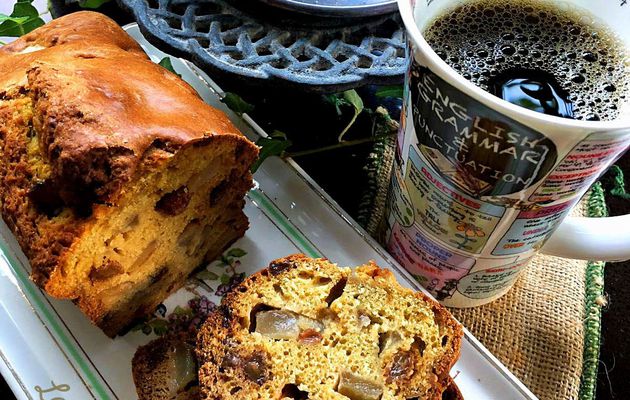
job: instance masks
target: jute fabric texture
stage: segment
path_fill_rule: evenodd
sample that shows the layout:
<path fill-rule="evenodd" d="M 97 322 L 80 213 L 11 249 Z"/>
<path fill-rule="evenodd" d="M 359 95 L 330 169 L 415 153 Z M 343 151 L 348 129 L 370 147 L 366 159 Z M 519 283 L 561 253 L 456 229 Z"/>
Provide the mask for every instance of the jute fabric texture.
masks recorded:
<path fill-rule="evenodd" d="M 485 306 L 467 309 L 450 309 L 456 318 L 464 325 L 535 394 L 541 399 L 578 399 L 582 369 L 584 338 L 584 307 L 586 262 L 540 255 L 535 257 L 519 278 L 512 289 L 503 297 Z"/>

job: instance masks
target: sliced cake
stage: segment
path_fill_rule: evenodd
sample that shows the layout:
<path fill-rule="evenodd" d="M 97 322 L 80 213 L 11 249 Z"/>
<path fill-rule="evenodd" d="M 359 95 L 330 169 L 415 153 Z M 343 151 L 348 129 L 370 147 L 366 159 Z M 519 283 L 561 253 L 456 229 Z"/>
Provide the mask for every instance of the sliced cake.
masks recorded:
<path fill-rule="evenodd" d="M 462 329 L 446 309 L 423 294 L 401 287 L 390 271 L 370 263 L 353 269 L 340 268 L 324 259 L 312 259 L 302 255 L 294 255 L 272 262 L 268 268 L 248 278 L 225 297 L 217 311 L 211 314 L 198 335 L 197 352 L 201 398 L 207 400 L 230 399 L 341 399 L 347 400 L 440 399 L 450 383 L 449 371 L 459 356 Z"/>

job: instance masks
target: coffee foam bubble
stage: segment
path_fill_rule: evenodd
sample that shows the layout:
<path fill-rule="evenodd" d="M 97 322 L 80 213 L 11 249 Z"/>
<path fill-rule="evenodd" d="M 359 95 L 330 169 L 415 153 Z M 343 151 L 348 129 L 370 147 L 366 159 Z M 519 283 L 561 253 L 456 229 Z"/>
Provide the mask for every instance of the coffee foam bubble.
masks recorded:
<path fill-rule="evenodd" d="M 630 114 L 630 52 L 619 38 L 599 24 L 589 14 L 559 9 L 541 2 L 518 1 L 481 0 L 466 3 L 436 19 L 424 33 L 424 37 L 440 57 L 467 79 L 487 91 L 493 78 L 514 70 L 526 70 L 539 71 L 553 75 L 572 103 L 574 110 L 574 118 L 585 120 L 612 120 Z"/>

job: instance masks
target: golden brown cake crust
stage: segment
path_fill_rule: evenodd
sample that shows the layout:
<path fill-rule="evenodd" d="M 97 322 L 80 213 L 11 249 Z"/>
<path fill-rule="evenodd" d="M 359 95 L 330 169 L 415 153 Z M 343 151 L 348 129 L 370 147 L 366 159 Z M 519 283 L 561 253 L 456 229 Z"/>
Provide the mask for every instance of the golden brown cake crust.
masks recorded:
<path fill-rule="evenodd" d="M 64 53 L 52 50 L 56 47 L 71 44 L 80 44 L 85 49 L 100 45 L 113 46 L 147 59 L 141 47 L 112 20 L 102 14 L 88 11 L 84 11 L 67 15 L 51 22 L 29 33 L 6 45 L 0 47 L 0 92 L 4 95 L 11 94 L 20 88 L 26 81 L 26 72 L 35 61 L 48 58 L 62 60 Z"/>
<path fill-rule="evenodd" d="M 99 13 L 79 12 L 57 19 L 0 49 L 0 88 L 5 88 L 4 98 L 26 95 L 31 98 L 34 113 L 31 127 L 38 132 L 39 146 L 51 169 L 47 185 L 53 188 L 64 204 L 75 208 L 88 209 L 94 204 L 114 204 L 122 186 L 134 176 L 140 165 L 155 162 L 153 150 L 162 150 L 172 154 L 185 145 L 202 144 L 217 135 L 242 135 L 223 113 L 207 105 L 188 84 L 165 69 L 152 63 L 133 40 L 109 18 Z M 34 271 L 34 279 L 42 284 L 60 253 L 69 246 L 81 229 L 75 226 L 62 232 L 62 238 L 41 241 L 40 236 L 26 227 L 22 228 L 25 241 L 27 255 L 43 259 L 32 264 L 44 274 Z M 49 48 L 24 54 L 18 53 L 32 44 Z M 0 110 L 2 121 L 11 118 L 12 104 Z M 18 205 L 7 212 L 9 221 L 19 219 L 15 214 L 21 212 Z M 11 198 L 7 201 L 24 202 L 16 194 L 5 196 Z M 251 144 L 243 141 L 248 151 L 256 151 Z M 6 145 L 6 152 L 17 151 L 14 147 Z"/>
<path fill-rule="evenodd" d="M 447 387 L 442 396 L 442 400 L 464 400 L 464 398 L 456 384 L 451 378 Z"/>
<path fill-rule="evenodd" d="M 371 379 L 381 387 L 383 399 L 401 399 L 415 397 L 431 400 L 441 399 L 443 393 L 451 382 L 449 371 L 460 355 L 462 328 L 445 308 L 423 294 L 400 287 L 392 273 L 371 263 L 357 268 L 355 272 L 338 268 L 324 259 L 312 259 L 299 254 L 272 261 L 269 267 L 251 276 L 225 296 L 219 308 L 208 317 L 197 337 L 197 355 L 202 399 L 215 400 L 232 398 L 249 399 L 284 398 L 287 388 L 314 399 L 347 399 L 339 391 L 340 371 L 350 367 L 354 373 L 371 374 Z M 365 304 L 355 300 L 367 297 L 368 286 L 382 289 L 390 309 L 403 308 L 415 298 L 423 304 L 424 323 L 434 323 L 432 330 L 439 329 L 438 346 L 433 346 L 428 335 L 420 350 L 414 345 L 419 339 L 401 339 L 400 343 L 389 345 L 381 343 L 383 329 L 391 329 L 395 324 L 360 308 Z M 260 310 L 285 308 L 303 317 L 318 318 L 326 326 L 332 322 L 333 332 L 325 327 L 315 332 L 311 329 L 302 330 L 296 340 L 270 340 L 258 331 L 256 315 Z M 359 313 L 358 322 L 365 324 L 358 329 L 366 336 L 356 337 L 343 333 L 353 328 L 349 324 L 335 325 L 341 316 L 340 311 L 349 315 Z M 319 345 L 332 346 L 346 348 L 342 355 L 318 357 Z M 356 278 L 357 289 L 350 288 L 353 297 L 335 306 L 335 301 L 341 300 Z M 273 298 L 260 293 L 272 293 L 261 289 L 269 286 L 281 297 Z M 367 370 L 362 360 L 357 360 L 357 351 L 362 359 L 376 358 Z M 359 305 L 359 309 L 341 311 L 348 301 Z M 296 304 L 294 294 L 310 305 L 305 307 Z M 302 280 L 314 279 L 315 287 L 298 283 Z M 291 358 L 304 353 L 306 358 L 297 360 Z M 313 373 L 312 365 L 325 366 Z M 374 344 L 373 339 L 375 331 L 380 331 Z M 298 281 L 295 287 L 285 281 Z M 373 365 L 381 366 L 374 370 Z"/>
<path fill-rule="evenodd" d="M 47 48 L 62 45 L 69 43 L 88 40 L 91 45 L 100 42 L 114 45 L 124 50 L 135 51 L 144 56 L 142 49 L 134 40 L 122 31 L 116 22 L 100 13 L 85 11 L 81 11 L 59 18 L 21 37 L 15 41 L 0 47 L 0 53 L 18 53 L 33 45 L 41 46 Z"/>
<path fill-rule="evenodd" d="M 242 208 L 242 198 L 251 185 L 251 175 L 247 172 L 258 152 L 257 147 L 243 136 L 222 112 L 207 105 L 190 86 L 174 74 L 151 62 L 138 45 L 115 22 L 99 13 L 80 12 L 57 19 L 0 49 L 0 208 L 4 219 L 15 235 L 32 266 L 32 279 L 54 296 L 75 300 L 94 322 L 112 336 L 131 318 L 147 312 L 169 293 L 178 288 L 195 265 L 157 266 L 144 277 L 129 252 L 143 249 L 125 248 L 125 255 L 112 254 L 130 263 L 126 266 L 108 260 L 107 252 L 120 249 L 107 248 L 108 240 L 115 240 L 117 226 L 106 229 L 108 220 L 116 216 L 123 199 L 128 210 L 134 205 L 129 195 L 152 179 L 155 184 L 137 195 L 159 196 L 143 210 L 152 231 L 159 227 L 175 239 L 190 217 L 207 225 L 222 210 L 211 203 L 211 189 L 225 180 L 224 208 L 231 202 Z M 201 175 L 188 177 L 181 187 L 194 183 L 197 197 L 185 216 L 169 205 L 163 210 L 154 210 L 155 201 L 178 188 L 169 186 L 190 171 L 194 164 Z M 244 233 L 247 221 L 240 208 L 232 219 L 221 222 L 227 230 L 223 239 L 216 241 L 217 248 L 206 249 L 214 254 Z M 84 243 L 87 237 L 94 242 L 98 230 L 114 235 L 95 244 L 94 253 L 102 252 L 104 262 L 95 262 L 92 271 L 71 272 L 91 254 Z M 127 279 L 112 286 L 112 297 L 101 292 L 112 278 L 121 280 Z M 136 237 L 143 247 L 159 231 Z M 132 286 L 144 297 L 134 297 L 123 288 Z M 199 251 L 188 263 L 201 262 Z M 187 162 L 182 154 L 193 157 Z"/>
<path fill-rule="evenodd" d="M 98 201 L 111 203 L 115 201 L 122 184 L 130 179 L 149 151 L 155 148 L 174 153 L 184 144 L 223 134 L 241 135 L 223 113 L 207 105 L 188 84 L 165 69 L 138 55 L 137 45 L 127 43 L 131 39 L 119 28 L 111 27 L 112 21 L 98 13 L 82 12 L 55 20 L 43 28 L 43 40 L 37 41 L 41 33 L 37 30 L 13 43 L 13 49 L 20 49 L 27 43 L 50 44 L 51 33 L 73 31 L 72 35 L 57 34 L 62 39 L 49 49 L 23 54 L 6 51 L 0 54 L 0 76 L 10 69 L 17 75 L 26 74 L 27 83 L 19 76 L 12 76 L 13 82 L 0 81 L 0 87 L 7 87 L 17 82 L 23 82 L 33 100 L 35 115 L 33 124 L 40 136 L 41 147 L 52 168 L 52 177 L 66 202 Z M 80 29 L 86 25 L 110 27 L 104 32 Z M 109 30 L 118 31 L 108 43 L 106 35 Z"/>

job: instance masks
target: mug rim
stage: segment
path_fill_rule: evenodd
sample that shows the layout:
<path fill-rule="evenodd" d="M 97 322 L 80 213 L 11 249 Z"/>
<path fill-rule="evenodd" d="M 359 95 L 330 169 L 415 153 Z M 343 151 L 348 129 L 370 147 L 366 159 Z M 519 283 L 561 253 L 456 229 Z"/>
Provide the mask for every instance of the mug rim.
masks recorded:
<path fill-rule="evenodd" d="M 410 0 L 398 0 L 398 7 L 407 33 L 417 48 L 428 56 L 426 60 L 430 69 L 434 68 L 447 76 L 451 84 L 476 100 L 507 116 L 523 121 L 529 120 L 569 128 L 587 129 L 593 131 L 612 131 L 630 129 L 630 117 L 604 121 L 593 121 L 577 120 L 544 114 L 518 106 L 485 91 L 462 76 L 443 60 L 437 54 L 425 39 L 415 21 L 413 8 Z"/>

